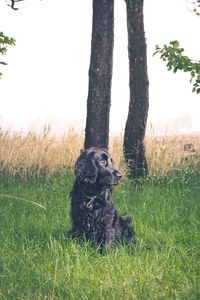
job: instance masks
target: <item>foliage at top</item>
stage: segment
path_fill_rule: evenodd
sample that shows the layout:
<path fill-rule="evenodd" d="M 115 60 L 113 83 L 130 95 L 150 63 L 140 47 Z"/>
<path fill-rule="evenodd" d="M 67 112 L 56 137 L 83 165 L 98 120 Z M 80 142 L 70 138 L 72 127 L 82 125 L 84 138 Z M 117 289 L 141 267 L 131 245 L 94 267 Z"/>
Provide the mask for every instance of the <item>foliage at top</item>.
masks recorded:
<path fill-rule="evenodd" d="M 167 69 L 172 71 L 176 74 L 177 70 L 181 70 L 185 72 L 189 72 L 191 77 L 190 81 L 193 85 L 193 87 L 192 92 L 196 92 L 198 95 L 200 92 L 200 61 L 195 61 L 189 58 L 188 56 L 184 55 L 184 49 L 179 47 L 179 42 L 177 41 L 172 41 L 168 44 L 170 45 L 165 45 L 161 47 L 157 45 L 154 54 L 160 54 L 160 58 L 164 61 L 167 62 Z"/>
<path fill-rule="evenodd" d="M 5 55 L 7 51 L 7 46 L 9 45 L 13 46 L 11 45 L 15 45 L 15 39 L 11 37 L 6 36 L 3 32 L 0 32 L 0 53 L 1 55 Z M 7 65 L 7 63 L 3 61 L 0 60 L 0 64 L 5 65 Z M 0 79 L 2 75 L 2 74 L 0 71 Z"/>

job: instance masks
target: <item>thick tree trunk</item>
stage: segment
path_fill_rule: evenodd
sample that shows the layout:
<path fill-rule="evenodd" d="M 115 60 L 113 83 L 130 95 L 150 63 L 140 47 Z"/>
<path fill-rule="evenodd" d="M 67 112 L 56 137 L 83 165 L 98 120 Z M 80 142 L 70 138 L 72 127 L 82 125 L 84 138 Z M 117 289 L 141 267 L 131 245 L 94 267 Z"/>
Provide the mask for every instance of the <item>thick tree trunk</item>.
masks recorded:
<path fill-rule="evenodd" d="M 111 99 L 111 85 L 113 61 L 114 21 L 114 0 L 93 0 L 93 20 L 92 31 L 91 54 L 91 58 L 89 72 L 89 87 L 87 103 L 87 115 L 85 133 L 85 142 L 84 147 L 87 148 L 92 146 L 108 148 L 109 134 L 109 118 Z"/>
<path fill-rule="evenodd" d="M 149 98 L 148 89 L 149 85 L 147 71 L 147 59 L 145 35 L 144 31 L 143 12 L 143 0 L 126 0 L 127 16 L 128 39 L 129 69 L 130 79 L 129 77 L 130 94 L 129 111 L 125 129 L 124 142 L 124 155 L 129 168 L 129 173 L 130 177 L 137 177 L 145 175 L 149 172 L 145 155 L 144 139 L 146 127 L 149 104 Z"/>

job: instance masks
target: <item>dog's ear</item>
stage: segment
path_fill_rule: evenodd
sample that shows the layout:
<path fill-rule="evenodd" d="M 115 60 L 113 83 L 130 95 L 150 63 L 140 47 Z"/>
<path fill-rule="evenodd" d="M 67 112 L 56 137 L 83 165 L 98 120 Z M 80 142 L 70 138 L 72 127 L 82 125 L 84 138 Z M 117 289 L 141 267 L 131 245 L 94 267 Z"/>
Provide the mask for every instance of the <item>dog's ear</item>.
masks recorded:
<path fill-rule="evenodd" d="M 98 169 L 96 165 L 95 164 L 94 157 L 94 153 L 92 152 L 88 153 L 87 150 L 81 150 L 81 153 L 75 164 L 75 174 L 77 178 L 78 179 L 83 182 L 90 184 L 94 184 L 96 181 L 98 173 Z"/>

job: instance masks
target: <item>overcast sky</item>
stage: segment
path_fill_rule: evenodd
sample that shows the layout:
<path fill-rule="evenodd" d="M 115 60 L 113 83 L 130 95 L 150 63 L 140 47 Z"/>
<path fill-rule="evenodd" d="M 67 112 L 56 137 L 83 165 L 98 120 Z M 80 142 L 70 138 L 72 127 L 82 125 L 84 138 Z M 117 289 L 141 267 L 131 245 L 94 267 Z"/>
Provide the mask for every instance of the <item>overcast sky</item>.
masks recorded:
<path fill-rule="evenodd" d="M 1 100 L 0 127 L 26 131 L 30 129 L 40 130 L 47 123 L 52 123 L 52 130 L 58 133 L 72 127 L 84 130 L 86 113 L 86 106 L 88 87 L 88 73 L 90 53 L 92 11 L 92 0 L 86 0 L 67 1 L 63 0 L 24 0 L 19 11 L 14 11 L 7 7 L 4 0 L 0 0 L 0 30 L 16 39 L 16 46 L 9 48 L 7 54 L 4 58 L 9 65 L 0 67 L 4 77 L 0 81 Z M 174 132 L 185 132 L 200 131 L 200 96 L 191 92 L 192 86 L 189 82 L 189 74 L 181 73 L 175 74 L 168 72 L 163 62 L 156 56 L 152 57 L 156 44 L 162 45 L 172 40 L 179 40 L 181 47 L 185 48 L 185 53 L 193 59 L 200 60 L 200 46 L 199 39 L 200 17 L 195 16 L 190 10 L 186 0 L 146 0 L 144 8 L 145 18 L 145 28 L 148 51 L 148 69 L 150 85 L 150 107 L 148 121 L 156 133 Z M 111 132 L 121 132 L 124 128 L 127 115 L 129 98 L 128 80 L 127 38 L 125 1 L 115 0 L 115 35 L 111 117 L 110 124 Z"/>

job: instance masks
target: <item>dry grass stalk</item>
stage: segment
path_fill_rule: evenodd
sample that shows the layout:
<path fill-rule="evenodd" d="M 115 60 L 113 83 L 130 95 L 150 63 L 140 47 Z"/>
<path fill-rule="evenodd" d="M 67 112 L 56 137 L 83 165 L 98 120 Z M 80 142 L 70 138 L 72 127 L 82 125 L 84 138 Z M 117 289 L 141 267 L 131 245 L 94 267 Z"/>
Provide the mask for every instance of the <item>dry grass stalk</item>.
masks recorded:
<path fill-rule="evenodd" d="M 72 169 L 75 161 L 78 156 L 83 145 L 84 138 L 83 133 L 71 130 L 61 136 L 53 136 L 47 126 L 41 133 L 29 132 L 25 135 L 19 132 L 5 131 L 0 130 L 0 176 L 6 176 L 19 177 L 25 180 L 31 177 L 35 178 L 44 177 L 50 177 L 56 174 L 61 170 Z M 147 136 L 145 141 L 147 158 L 149 166 L 150 175 L 164 175 L 172 169 L 185 167 L 189 165 L 195 169 L 199 169 L 200 135 L 183 135 L 181 136 Z M 110 137 L 110 146 L 109 150 L 114 160 L 116 167 L 120 169 L 123 174 L 126 174 L 126 167 L 124 162 L 122 144 L 123 146 L 123 135 Z"/>

